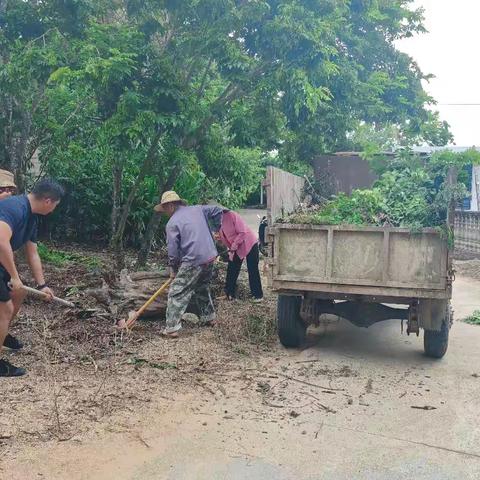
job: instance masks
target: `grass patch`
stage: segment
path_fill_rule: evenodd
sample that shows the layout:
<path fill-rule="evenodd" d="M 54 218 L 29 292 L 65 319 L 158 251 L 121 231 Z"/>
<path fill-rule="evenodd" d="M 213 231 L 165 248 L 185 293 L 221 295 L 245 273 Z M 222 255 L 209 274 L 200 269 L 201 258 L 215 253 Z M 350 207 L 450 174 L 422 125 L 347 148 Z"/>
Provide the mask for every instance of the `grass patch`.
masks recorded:
<path fill-rule="evenodd" d="M 277 344 L 276 307 L 276 298 L 267 294 L 262 303 L 255 303 L 249 300 L 249 291 L 248 287 L 241 277 L 238 287 L 240 297 L 234 301 L 220 300 L 217 305 L 217 316 L 218 320 L 215 331 L 221 341 L 237 355 L 250 356 L 258 347 L 265 351 Z M 223 290 L 223 283 L 217 282 L 219 287 L 218 291 Z"/>
<path fill-rule="evenodd" d="M 265 346 L 270 344 L 276 335 L 276 325 L 275 320 L 273 317 L 266 315 L 252 315 L 247 316 L 244 328 L 244 333 L 249 342 L 253 344 Z"/>
<path fill-rule="evenodd" d="M 153 368 L 162 370 L 177 369 L 177 365 L 166 362 L 155 363 L 143 358 L 139 358 L 133 357 L 135 358 L 131 358 L 126 362 L 131 365 L 132 365 L 136 368 L 145 365 L 150 367 Z"/>
<path fill-rule="evenodd" d="M 238 345 L 234 345 L 232 351 L 239 355 L 241 355 L 247 357 L 250 355 L 248 351 L 248 350 L 243 347 Z"/>
<path fill-rule="evenodd" d="M 38 242 L 38 251 L 42 261 L 60 267 L 66 266 L 70 263 L 80 264 L 90 269 L 101 268 L 101 262 L 96 256 L 87 256 L 71 252 L 67 252 L 60 250 L 51 250 L 44 243 Z"/>
<path fill-rule="evenodd" d="M 469 324 L 476 325 L 480 325 L 480 310 L 475 310 L 472 314 L 464 319 L 464 322 Z"/>

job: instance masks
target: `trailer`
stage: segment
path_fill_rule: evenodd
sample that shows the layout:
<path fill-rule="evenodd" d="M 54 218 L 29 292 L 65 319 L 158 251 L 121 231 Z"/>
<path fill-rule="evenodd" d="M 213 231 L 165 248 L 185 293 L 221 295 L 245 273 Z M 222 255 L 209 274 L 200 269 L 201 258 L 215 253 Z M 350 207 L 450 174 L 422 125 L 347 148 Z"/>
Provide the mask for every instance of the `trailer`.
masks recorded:
<path fill-rule="evenodd" d="M 359 327 L 368 327 L 378 322 L 397 319 L 405 323 L 407 334 L 419 334 L 423 328 L 425 353 L 430 357 L 441 358 L 447 352 L 449 333 L 453 319 L 450 303 L 454 276 L 448 242 L 437 229 L 427 228 L 413 232 L 409 229 L 399 228 L 288 224 L 275 222 L 275 215 L 281 210 L 275 202 L 279 197 L 277 187 L 290 194 L 289 206 L 295 203 L 291 198 L 300 198 L 298 176 L 295 181 L 297 186 L 293 195 L 286 186 L 289 174 L 270 171 L 266 182 L 270 224 L 267 230 L 267 240 L 269 248 L 268 277 L 270 287 L 278 293 L 277 323 L 279 339 L 285 347 L 299 347 L 304 342 L 308 325 L 319 325 L 322 315 L 329 314 L 344 318 Z"/>

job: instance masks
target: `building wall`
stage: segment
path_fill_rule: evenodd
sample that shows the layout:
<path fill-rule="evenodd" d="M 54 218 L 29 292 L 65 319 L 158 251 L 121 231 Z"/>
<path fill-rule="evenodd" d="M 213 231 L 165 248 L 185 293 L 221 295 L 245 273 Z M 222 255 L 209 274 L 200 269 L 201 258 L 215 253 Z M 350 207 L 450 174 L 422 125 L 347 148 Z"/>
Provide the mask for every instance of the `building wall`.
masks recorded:
<path fill-rule="evenodd" d="M 349 194 L 355 189 L 361 189 L 370 188 L 377 178 L 370 168 L 369 163 L 358 155 L 352 154 L 337 154 L 335 155 L 321 155 L 314 159 L 313 164 L 315 176 L 317 180 L 330 178 L 334 186 L 335 193 L 343 192 Z"/>
<path fill-rule="evenodd" d="M 479 205 L 480 207 L 480 166 L 473 166 L 472 170 L 471 187 L 471 196 L 469 204 L 469 210 L 474 212 L 478 212 L 480 210 Z"/>

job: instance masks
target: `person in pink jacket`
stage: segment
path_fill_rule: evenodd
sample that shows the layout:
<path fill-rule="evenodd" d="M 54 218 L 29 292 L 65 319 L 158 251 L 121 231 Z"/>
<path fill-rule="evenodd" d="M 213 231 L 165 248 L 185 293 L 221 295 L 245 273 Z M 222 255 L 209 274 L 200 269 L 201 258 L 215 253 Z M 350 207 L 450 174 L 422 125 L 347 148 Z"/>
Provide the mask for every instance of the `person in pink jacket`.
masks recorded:
<path fill-rule="evenodd" d="M 249 280 L 250 290 L 254 300 L 259 301 L 263 300 L 263 293 L 259 269 L 259 248 L 257 235 L 249 228 L 238 213 L 224 209 L 221 227 L 218 233 L 215 234 L 215 238 L 221 242 L 228 250 L 229 259 L 227 273 L 225 291 L 228 299 L 235 299 L 237 281 L 243 261 L 246 258 Z"/>

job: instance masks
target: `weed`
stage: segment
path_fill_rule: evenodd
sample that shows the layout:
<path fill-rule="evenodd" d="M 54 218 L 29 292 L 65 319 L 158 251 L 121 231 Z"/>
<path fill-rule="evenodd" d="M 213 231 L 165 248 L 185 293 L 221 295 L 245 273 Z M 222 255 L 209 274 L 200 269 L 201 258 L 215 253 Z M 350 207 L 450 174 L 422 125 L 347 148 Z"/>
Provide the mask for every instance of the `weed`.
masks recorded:
<path fill-rule="evenodd" d="M 76 295 L 80 293 L 81 291 L 79 287 L 78 286 L 74 286 L 70 288 L 69 288 L 66 293 L 66 297 L 68 297 Z"/>
<path fill-rule="evenodd" d="M 131 358 L 126 362 L 129 364 L 134 365 L 135 368 L 145 365 L 149 366 L 152 368 L 163 370 L 172 369 L 177 369 L 177 365 L 166 362 L 162 362 L 158 363 L 152 362 L 146 359 L 133 357 L 135 358 Z"/>
<path fill-rule="evenodd" d="M 100 268 L 102 262 L 95 256 L 87 256 L 71 252 L 67 252 L 60 250 L 51 250 L 44 243 L 38 242 L 38 252 L 42 261 L 61 267 L 71 263 L 81 264 L 90 269 Z"/>
<path fill-rule="evenodd" d="M 475 310 L 472 314 L 464 319 L 464 322 L 469 324 L 476 325 L 480 325 L 480 310 Z"/>
<path fill-rule="evenodd" d="M 244 327 L 246 335 L 250 342 L 251 343 L 259 345 L 269 345 L 275 336 L 276 328 L 275 322 L 272 317 L 263 315 L 249 315 L 246 320 Z"/>
<path fill-rule="evenodd" d="M 234 345 L 233 347 L 233 351 L 238 354 L 246 357 L 249 356 L 249 352 L 243 347 L 238 345 Z"/>

